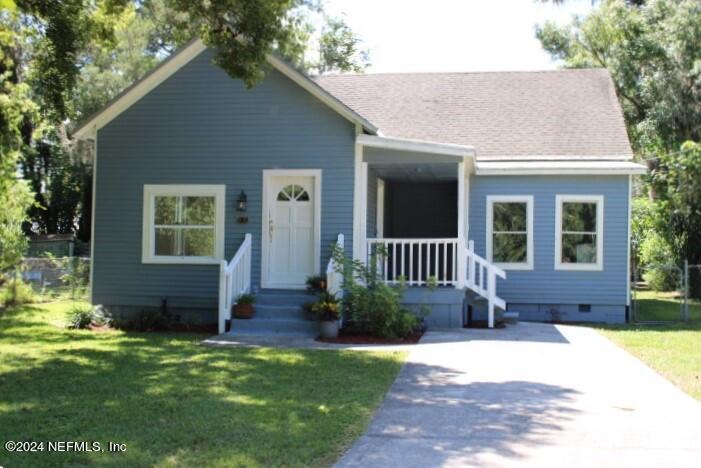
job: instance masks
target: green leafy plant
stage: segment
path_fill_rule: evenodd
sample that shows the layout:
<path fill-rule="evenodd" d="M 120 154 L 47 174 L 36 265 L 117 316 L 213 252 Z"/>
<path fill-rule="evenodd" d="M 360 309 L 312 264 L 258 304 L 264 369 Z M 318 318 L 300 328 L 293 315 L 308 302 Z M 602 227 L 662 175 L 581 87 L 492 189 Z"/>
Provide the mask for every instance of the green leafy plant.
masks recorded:
<path fill-rule="evenodd" d="M 0 305 L 7 306 L 15 306 L 34 302 L 35 296 L 34 290 L 30 284 L 17 278 L 13 278 L 4 282 L 2 289 L 0 289 Z"/>
<path fill-rule="evenodd" d="M 72 329 L 88 329 L 93 322 L 93 307 L 77 305 L 70 309 L 68 313 L 67 328 Z"/>
<path fill-rule="evenodd" d="M 341 316 L 341 306 L 340 302 L 336 296 L 323 290 L 323 292 L 321 292 L 317 301 L 310 304 L 310 311 L 321 321 L 330 321 L 339 320 Z"/>
<path fill-rule="evenodd" d="M 326 277 L 323 275 L 315 275 L 313 276 L 309 276 L 305 281 L 307 292 L 311 294 L 318 294 L 326 291 L 327 282 L 326 281 Z"/>
<path fill-rule="evenodd" d="M 401 280 L 397 286 L 391 286 L 382 281 L 378 271 L 379 260 L 387 254 L 381 247 L 372 253 L 367 265 L 357 260 L 348 260 L 341 249 L 334 248 L 333 254 L 337 270 L 343 277 L 343 286 L 344 294 L 342 302 L 342 312 L 352 327 L 360 333 L 387 338 L 404 338 L 416 331 L 419 326 L 419 320 L 413 312 L 401 306 L 401 300 L 406 288 L 405 283 Z"/>
<path fill-rule="evenodd" d="M 255 295 L 248 293 L 245 293 L 241 294 L 235 298 L 235 303 L 238 305 L 249 305 L 254 304 L 256 300 Z"/>

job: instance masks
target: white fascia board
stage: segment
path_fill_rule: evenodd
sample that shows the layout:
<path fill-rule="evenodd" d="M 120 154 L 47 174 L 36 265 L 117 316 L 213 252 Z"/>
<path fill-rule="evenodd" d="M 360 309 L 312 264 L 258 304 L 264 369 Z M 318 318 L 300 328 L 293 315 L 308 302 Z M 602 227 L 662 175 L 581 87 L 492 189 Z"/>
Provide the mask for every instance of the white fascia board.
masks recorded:
<path fill-rule="evenodd" d="M 497 155 L 487 156 L 483 155 L 479 157 L 480 161 L 487 162 L 514 162 L 547 161 L 632 161 L 632 155 L 627 154 L 623 155 L 619 154 L 603 155 L 521 155 L 517 156 Z"/>
<path fill-rule="evenodd" d="M 475 157 L 475 151 L 473 147 L 453 144 L 441 143 L 419 140 L 398 138 L 361 134 L 356 136 L 356 143 L 366 147 L 371 147 L 385 149 L 389 149 L 401 151 L 429 153 L 448 156 L 454 156 L 458 158 Z"/>
<path fill-rule="evenodd" d="M 274 56 L 269 54 L 267 58 L 268 63 L 278 71 L 287 77 L 321 101 L 342 116 L 351 122 L 359 125 L 365 130 L 371 133 L 376 134 L 379 130 L 376 126 L 350 108 L 338 99 L 325 90 L 307 76 L 296 70 L 291 66 L 282 60 Z"/>
<path fill-rule="evenodd" d="M 121 93 L 102 109 L 92 116 L 74 132 L 74 138 L 79 139 L 94 138 L 96 131 L 103 127 L 163 82 L 205 50 L 206 46 L 199 40 L 195 40 L 178 52 L 172 55 L 143 78 Z"/>
<path fill-rule="evenodd" d="M 556 161 L 522 162 L 513 161 L 505 162 L 485 162 L 477 160 L 476 165 L 476 175 L 592 175 L 641 175 L 647 173 L 647 168 L 643 165 L 627 161 Z"/>
<path fill-rule="evenodd" d="M 119 115 L 208 48 L 200 39 L 193 41 L 182 49 L 172 55 L 143 78 L 117 96 L 101 110 L 92 116 L 73 133 L 75 139 L 87 139 L 94 138 L 97 130 L 102 128 Z M 371 133 L 378 133 L 378 128 L 334 97 L 305 75 L 299 72 L 283 61 L 269 54 L 266 61 L 275 69 L 280 72 L 345 118 L 353 123 L 361 125 L 365 130 Z"/>

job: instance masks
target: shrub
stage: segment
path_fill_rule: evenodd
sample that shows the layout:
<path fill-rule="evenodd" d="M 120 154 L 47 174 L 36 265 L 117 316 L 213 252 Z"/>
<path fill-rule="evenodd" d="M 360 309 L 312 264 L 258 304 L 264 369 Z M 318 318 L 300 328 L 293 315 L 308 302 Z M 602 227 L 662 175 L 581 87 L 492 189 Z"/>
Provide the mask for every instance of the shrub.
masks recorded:
<path fill-rule="evenodd" d="M 35 294 L 30 284 L 20 280 L 9 279 L 4 283 L 3 287 L 0 291 L 0 305 L 7 306 L 20 305 L 34 302 L 34 298 Z"/>
<path fill-rule="evenodd" d="M 168 318 L 161 309 L 145 309 L 140 311 L 136 318 L 123 324 L 123 328 L 139 331 L 167 331 L 170 327 L 170 322 Z"/>
<path fill-rule="evenodd" d="M 665 240 L 656 232 L 650 230 L 642 241 L 640 247 L 640 261 L 645 270 L 642 277 L 651 289 L 657 291 L 672 291 L 679 287 L 681 278 L 679 269 L 674 265 L 670 263 L 673 257 L 671 249 Z"/>
<path fill-rule="evenodd" d="M 381 280 L 377 271 L 378 262 L 376 257 L 384 252 L 373 253 L 368 263 L 369 268 L 359 261 L 348 261 L 342 251 L 336 249 L 333 254 L 344 278 L 343 284 L 344 296 L 342 302 L 342 313 L 359 333 L 388 338 L 406 338 L 417 330 L 420 324 L 415 314 L 401 306 L 401 299 L 405 290 L 404 284 L 393 286 L 388 285 Z"/>
<path fill-rule="evenodd" d="M 93 321 L 93 311 L 91 307 L 77 305 L 72 308 L 68 313 L 67 328 L 72 329 L 84 329 L 89 328 Z"/>

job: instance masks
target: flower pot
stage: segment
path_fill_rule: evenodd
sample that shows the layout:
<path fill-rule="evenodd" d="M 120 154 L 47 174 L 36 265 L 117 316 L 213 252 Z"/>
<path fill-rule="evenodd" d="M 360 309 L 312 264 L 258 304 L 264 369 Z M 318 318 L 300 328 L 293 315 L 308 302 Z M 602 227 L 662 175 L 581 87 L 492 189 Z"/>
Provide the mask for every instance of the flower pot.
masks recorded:
<path fill-rule="evenodd" d="M 232 313 L 234 318 L 241 319 L 249 319 L 253 317 L 254 313 L 254 304 L 237 304 L 232 307 Z"/>
<path fill-rule="evenodd" d="M 337 338 L 339 330 L 339 320 L 328 321 L 322 320 L 320 323 L 320 334 L 322 338 Z"/>

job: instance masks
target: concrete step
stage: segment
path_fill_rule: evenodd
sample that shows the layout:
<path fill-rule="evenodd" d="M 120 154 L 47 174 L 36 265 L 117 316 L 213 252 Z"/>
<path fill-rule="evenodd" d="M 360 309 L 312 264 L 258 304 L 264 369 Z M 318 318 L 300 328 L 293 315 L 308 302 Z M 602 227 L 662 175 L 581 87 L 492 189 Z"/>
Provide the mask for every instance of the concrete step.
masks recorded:
<path fill-rule="evenodd" d="M 513 311 L 506 311 L 501 314 L 501 320 L 505 323 L 513 324 L 517 324 L 519 319 L 519 312 Z"/>
<path fill-rule="evenodd" d="M 282 305 L 260 304 L 255 304 L 255 312 L 254 319 L 260 318 L 261 319 L 289 319 L 307 320 L 311 317 L 308 317 L 306 312 L 298 305 Z"/>
<path fill-rule="evenodd" d="M 275 319 L 254 318 L 252 319 L 233 319 L 230 333 L 234 335 L 257 335 L 261 336 L 268 335 L 275 335 L 296 336 L 315 337 L 319 335 L 319 323 L 316 321 L 305 320 Z"/>
<path fill-rule="evenodd" d="M 256 295 L 256 304 L 261 305 L 294 306 L 300 306 L 303 304 L 314 300 L 314 296 L 309 294 L 302 290 L 266 290 L 260 290 Z"/>

